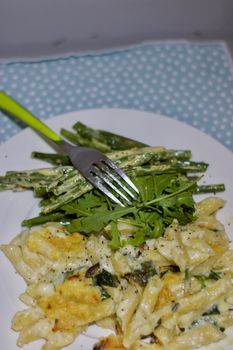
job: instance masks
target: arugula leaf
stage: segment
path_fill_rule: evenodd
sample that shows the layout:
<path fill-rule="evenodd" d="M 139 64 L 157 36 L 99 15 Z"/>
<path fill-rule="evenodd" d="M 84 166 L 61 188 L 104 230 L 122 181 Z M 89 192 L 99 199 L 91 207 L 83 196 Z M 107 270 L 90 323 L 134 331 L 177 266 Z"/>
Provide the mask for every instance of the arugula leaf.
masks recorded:
<path fill-rule="evenodd" d="M 69 216 L 70 224 L 67 225 L 67 229 L 71 232 L 79 232 L 85 234 L 97 233 L 102 231 L 106 225 L 110 224 L 110 229 L 108 230 L 110 247 L 115 250 L 120 248 L 121 245 L 129 244 L 135 246 L 139 246 L 144 243 L 147 239 L 156 238 L 162 235 L 166 226 L 172 223 L 175 218 L 179 223 L 186 224 L 194 219 L 194 206 L 193 193 L 196 187 L 196 181 L 188 181 L 183 175 L 177 174 L 158 174 L 156 175 L 148 175 L 135 178 L 135 183 L 139 190 L 140 194 L 139 200 L 135 202 L 131 206 L 123 207 L 109 203 L 105 196 L 93 191 L 68 204 L 64 205 L 61 209 Z M 135 229 L 131 236 L 123 241 L 121 235 L 117 227 L 117 221 L 124 217 Z"/>
<path fill-rule="evenodd" d="M 135 213 L 136 215 L 137 209 L 136 207 L 124 207 L 116 206 L 114 210 L 113 211 L 109 211 L 109 209 L 104 207 L 95 208 L 90 211 L 90 215 L 88 216 L 81 217 L 77 219 L 74 219 L 71 224 L 67 225 L 67 229 L 72 233 L 78 231 L 84 233 L 89 234 L 93 232 L 98 232 L 102 230 L 106 225 L 109 222 L 119 219 L 119 218 L 131 213 Z"/>
<path fill-rule="evenodd" d="M 87 193 L 78 200 L 73 201 L 61 207 L 61 210 L 65 211 L 66 214 L 76 214 L 79 216 L 89 216 L 92 208 L 107 206 L 108 205 L 104 202 L 102 197 L 95 195 L 94 190 L 93 192 Z"/>
<path fill-rule="evenodd" d="M 153 179 L 154 181 L 154 198 L 162 195 L 164 191 L 169 192 L 168 190 L 170 187 L 173 179 L 174 180 L 177 178 L 175 174 L 160 174 L 162 175 L 158 175 Z"/>
<path fill-rule="evenodd" d="M 138 212 L 138 217 L 137 219 L 139 223 L 141 223 L 142 228 L 145 233 L 145 237 L 148 238 L 157 238 L 161 236 L 164 230 L 163 220 L 162 219 L 161 214 L 155 211 L 151 211 L 147 212 L 147 211 L 142 210 Z"/>
<path fill-rule="evenodd" d="M 144 243 L 145 239 L 145 235 L 143 231 L 138 230 L 134 235 L 126 240 L 122 241 L 122 245 L 132 245 L 137 247 L 142 245 Z"/>
<path fill-rule="evenodd" d="M 141 202 L 146 202 L 153 199 L 154 197 L 154 181 L 152 176 L 145 176 L 143 177 L 139 177 L 135 179 L 135 184 L 138 189 L 140 194 L 140 198 Z"/>
<path fill-rule="evenodd" d="M 121 246 L 120 237 L 120 233 L 117 227 L 117 223 L 115 222 L 111 222 L 111 231 L 110 229 L 111 237 L 111 241 L 109 243 L 110 248 L 113 248 L 111 249 L 116 250 L 120 248 Z"/>
<path fill-rule="evenodd" d="M 163 232 L 164 232 L 164 228 L 165 226 L 163 221 L 161 217 L 159 218 L 157 218 L 154 222 L 153 228 L 151 232 L 148 233 L 148 238 L 158 238 L 158 237 L 162 236 Z"/>

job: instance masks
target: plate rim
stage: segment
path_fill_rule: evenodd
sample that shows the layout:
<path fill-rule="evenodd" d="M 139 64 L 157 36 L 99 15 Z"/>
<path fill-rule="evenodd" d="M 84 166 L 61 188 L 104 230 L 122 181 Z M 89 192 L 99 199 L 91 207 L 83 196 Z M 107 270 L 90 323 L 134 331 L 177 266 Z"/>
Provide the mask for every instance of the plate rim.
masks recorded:
<path fill-rule="evenodd" d="M 130 112 L 140 114 L 142 113 L 154 118 L 158 117 L 168 121 L 173 122 L 178 125 L 182 125 L 187 127 L 207 138 L 221 147 L 226 151 L 230 152 L 233 156 L 233 150 L 227 147 L 218 140 L 211 135 L 193 125 L 189 124 L 188 122 L 179 120 L 176 116 L 171 117 L 157 112 L 127 108 L 114 108 L 105 107 L 101 108 L 93 108 L 73 111 L 56 115 L 51 116 L 47 118 L 40 118 L 41 121 L 48 125 L 53 122 L 57 118 L 62 118 L 64 117 L 69 118 L 74 116 L 77 114 L 87 113 L 91 113 L 95 112 L 98 113 L 102 111 L 103 113 L 115 111 L 119 111 L 119 113 L 125 113 Z M 5 147 L 8 142 L 11 142 L 28 132 L 31 131 L 35 133 L 30 126 L 25 126 L 25 128 L 19 131 L 8 139 L 0 144 L 0 151 L 3 146 Z"/>

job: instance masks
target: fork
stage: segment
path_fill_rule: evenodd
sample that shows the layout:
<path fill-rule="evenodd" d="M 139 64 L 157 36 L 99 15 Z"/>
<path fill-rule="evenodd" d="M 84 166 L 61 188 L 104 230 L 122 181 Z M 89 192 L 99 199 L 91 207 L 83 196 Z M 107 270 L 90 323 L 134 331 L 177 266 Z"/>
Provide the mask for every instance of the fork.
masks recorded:
<path fill-rule="evenodd" d="M 45 124 L 37 118 L 15 100 L 3 91 L 0 91 L 0 109 L 21 120 L 37 131 L 48 139 L 69 156 L 70 160 L 73 165 L 91 184 L 102 192 L 114 202 L 122 206 L 126 203 L 130 205 L 133 199 L 136 199 L 139 192 L 137 188 L 125 173 L 120 169 L 106 156 L 97 150 L 92 148 L 73 145 L 67 142 Z"/>

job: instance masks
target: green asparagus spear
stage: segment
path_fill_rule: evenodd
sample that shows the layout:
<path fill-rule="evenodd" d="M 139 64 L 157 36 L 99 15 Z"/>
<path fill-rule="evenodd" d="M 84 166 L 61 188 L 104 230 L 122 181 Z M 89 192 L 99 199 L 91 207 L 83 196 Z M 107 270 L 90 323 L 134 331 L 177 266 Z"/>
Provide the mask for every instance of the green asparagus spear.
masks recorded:
<path fill-rule="evenodd" d="M 98 130 L 88 127 L 82 123 L 78 122 L 72 127 L 76 130 L 77 134 L 84 138 L 88 139 L 91 143 L 95 140 L 105 144 L 111 148 L 109 149 L 116 150 L 121 150 L 133 148 L 138 148 L 147 146 L 147 145 L 143 143 L 126 137 L 102 130 Z"/>
<path fill-rule="evenodd" d="M 73 143 L 77 145 L 95 148 L 104 153 L 112 151 L 111 150 L 111 148 L 107 145 L 97 140 L 93 139 L 94 140 L 89 140 L 79 135 L 80 134 L 73 133 L 67 130 L 62 128 L 61 131 L 61 135 L 68 140 Z"/>
<path fill-rule="evenodd" d="M 225 190 L 225 185 L 223 184 L 210 184 L 206 185 L 201 185 L 197 186 L 196 194 L 197 192 L 197 194 L 208 193 L 213 193 L 224 192 Z"/>
<path fill-rule="evenodd" d="M 128 150 L 118 151 L 114 151 L 107 153 L 107 156 L 118 165 L 122 161 L 128 160 L 133 162 L 134 157 L 140 157 L 138 156 L 144 157 L 148 157 L 148 162 L 150 153 L 150 164 L 171 160 L 191 160 L 191 151 L 187 150 L 166 150 L 162 147 L 146 147 L 144 148 L 136 148 Z M 49 153 L 37 152 L 32 152 L 32 157 L 38 159 L 45 161 L 55 166 L 61 165 L 65 166 L 66 165 L 72 165 L 67 155 Z M 146 162 L 141 160 L 140 165 Z M 136 163 L 139 165 L 139 162 Z"/>
<path fill-rule="evenodd" d="M 23 220 L 22 222 L 22 226 L 31 227 L 36 225 L 40 225 L 44 223 L 50 222 L 54 222 L 59 221 L 63 218 L 64 218 L 64 213 L 62 212 L 56 212 L 48 215 L 42 215 L 29 219 Z"/>
<path fill-rule="evenodd" d="M 50 153 L 36 152 L 32 152 L 31 156 L 33 158 L 45 161 L 51 164 L 56 166 L 61 165 L 71 165 L 71 163 L 69 157 L 66 155 L 59 154 L 55 153 L 55 154 Z"/>

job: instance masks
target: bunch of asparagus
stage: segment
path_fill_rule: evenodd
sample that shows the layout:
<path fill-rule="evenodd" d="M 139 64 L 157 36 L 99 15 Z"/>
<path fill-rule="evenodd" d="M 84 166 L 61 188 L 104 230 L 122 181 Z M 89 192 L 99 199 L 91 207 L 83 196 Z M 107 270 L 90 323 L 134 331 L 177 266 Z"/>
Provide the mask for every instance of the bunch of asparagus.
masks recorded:
<path fill-rule="evenodd" d="M 93 147 L 104 153 L 133 180 L 150 175 L 167 174 L 175 174 L 185 178 L 185 181 L 198 181 L 200 177 L 208 168 L 208 164 L 204 162 L 196 162 L 191 160 L 192 155 L 190 150 L 169 150 L 163 147 L 151 147 L 143 143 L 121 136 L 106 131 L 93 129 L 79 122 L 73 126 L 74 132 L 69 131 L 65 129 L 61 129 L 61 135 L 72 143 L 84 146 Z M 64 215 L 58 210 L 66 204 L 78 199 L 93 189 L 92 185 L 72 166 L 67 156 L 62 154 L 33 152 L 32 157 L 49 162 L 54 167 L 32 170 L 20 171 L 8 171 L 5 175 L 0 177 L 0 190 L 7 190 L 20 191 L 29 189 L 33 190 L 36 196 L 43 197 L 40 203 L 41 213 L 40 217 L 33 221 L 27 220 L 23 224 L 37 224 L 43 222 L 60 220 Z M 211 184 L 209 185 L 197 185 L 195 189 L 195 193 L 203 193 L 224 191 L 224 184 Z"/>

